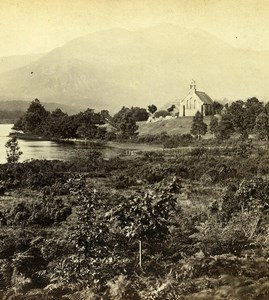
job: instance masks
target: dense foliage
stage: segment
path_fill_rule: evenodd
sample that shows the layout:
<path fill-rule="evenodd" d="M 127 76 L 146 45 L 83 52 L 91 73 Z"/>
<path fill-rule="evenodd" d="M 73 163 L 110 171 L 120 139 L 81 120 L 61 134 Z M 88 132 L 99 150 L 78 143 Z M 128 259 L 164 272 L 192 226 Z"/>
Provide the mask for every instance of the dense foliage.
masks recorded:
<path fill-rule="evenodd" d="M 20 151 L 20 146 L 19 148 L 18 142 L 16 137 L 11 137 L 7 142 L 5 145 L 7 154 L 7 162 L 13 164 L 18 162 L 20 157 L 22 153 L 22 151 Z"/>
<path fill-rule="evenodd" d="M 268 253 L 268 224 L 269 184 L 268 180 L 269 158 L 267 151 L 259 150 L 249 143 L 243 142 L 233 147 L 213 148 L 199 147 L 174 155 L 158 152 L 148 152 L 132 158 L 123 157 L 104 161 L 100 153 L 92 150 L 79 153 L 68 162 L 35 160 L 21 163 L 0 165 L 1 194 L 0 211 L 0 299 L 163 299 L 215 299 L 222 297 L 233 299 L 267 299 L 269 290 L 266 283 L 269 276 Z"/>
<path fill-rule="evenodd" d="M 203 134 L 204 136 L 207 131 L 207 125 L 206 125 L 203 120 L 203 116 L 198 110 L 197 112 L 193 118 L 193 121 L 191 129 L 191 133 L 199 139 L 200 139 Z"/>

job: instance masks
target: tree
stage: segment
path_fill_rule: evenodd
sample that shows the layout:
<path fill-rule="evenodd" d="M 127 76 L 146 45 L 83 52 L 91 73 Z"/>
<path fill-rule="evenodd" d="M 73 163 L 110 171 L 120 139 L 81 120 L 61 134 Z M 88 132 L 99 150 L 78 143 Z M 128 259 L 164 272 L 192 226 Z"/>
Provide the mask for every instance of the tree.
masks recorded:
<path fill-rule="evenodd" d="M 221 119 L 217 128 L 216 135 L 217 138 L 221 140 L 229 139 L 233 133 L 234 131 L 233 122 L 232 124 L 231 116 L 228 114 L 224 114 Z"/>
<path fill-rule="evenodd" d="M 248 121 L 246 117 L 247 114 L 246 113 L 245 103 L 241 100 L 237 100 L 230 105 L 227 110 L 227 114 L 229 114 L 230 120 L 232 122 L 234 130 L 242 135 L 246 135 L 245 134 L 248 130 Z"/>
<path fill-rule="evenodd" d="M 131 107 L 131 111 L 133 119 L 137 122 L 140 121 L 145 121 L 147 120 L 149 115 L 146 109 L 145 108 L 135 107 Z"/>
<path fill-rule="evenodd" d="M 213 106 L 212 104 L 213 108 L 213 113 L 216 114 L 220 114 L 224 106 L 220 103 L 216 101 L 213 101 Z"/>
<path fill-rule="evenodd" d="M 138 127 L 136 124 L 135 119 L 134 119 L 132 110 L 123 106 L 121 110 L 117 113 L 115 114 L 113 118 L 113 122 L 114 122 L 116 127 L 120 130 L 122 137 L 127 138 L 136 135 L 136 130 L 137 132 Z"/>
<path fill-rule="evenodd" d="M 157 111 L 157 107 L 153 104 L 148 106 L 148 111 L 152 114 L 153 114 Z"/>
<path fill-rule="evenodd" d="M 215 138 L 215 135 L 218 129 L 219 123 L 218 118 L 214 116 L 213 115 L 210 121 L 209 127 L 210 133 L 212 133 Z"/>
<path fill-rule="evenodd" d="M 137 195 L 133 195 L 127 198 L 114 208 L 113 216 L 110 222 L 113 222 L 113 219 L 117 221 L 117 226 L 126 237 L 130 239 L 135 239 L 139 241 L 139 264 L 142 268 L 142 241 L 145 240 L 149 243 L 155 244 L 158 242 L 164 242 L 170 233 L 170 223 L 175 213 L 180 213 L 180 208 L 176 202 L 177 197 L 181 190 L 181 184 L 177 177 L 173 177 L 165 181 L 161 182 L 157 188 L 149 193 L 142 193 Z"/>
<path fill-rule="evenodd" d="M 262 112 L 264 111 L 264 107 L 263 102 L 261 102 L 255 97 L 251 98 L 249 98 L 246 102 L 246 106 L 247 116 L 249 127 L 248 125 L 249 133 L 250 133 L 253 131 L 256 121 L 257 116 Z"/>
<path fill-rule="evenodd" d="M 256 119 L 256 123 L 254 129 L 259 139 L 267 139 L 268 141 L 269 133 L 269 119 L 268 115 L 264 112 L 263 112 L 259 114 Z"/>
<path fill-rule="evenodd" d="M 138 130 L 138 126 L 137 126 L 135 121 L 134 120 L 131 116 L 126 115 L 125 121 L 124 119 L 120 124 L 120 128 L 122 136 L 125 138 L 131 137 L 137 134 L 136 131 Z"/>
<path fill-rule="evenodd" d="M 197 112 L 193 118 L 193 120 L 191 130 L 191 134 L 195 135 L 198 139 L 199 140 L 201 139 L 201 135 L 202 135 L 206 134 L 207 130 L 207 123 L 206 125 L 203 121 L 203 117 L 202 115 L 198 110 Z"/>
<path fill-rule="evenodd" d="M 90 139 L 95 138 L 97 131 L 97 126 L 93 124 L 90 124 L 84 123 L 78 127 L 77 132 L 77 133 L 79 137 L 83 137 L 85 139 L 89 138 Z"/>
<path fill-rule="evenodd" d="M 171 113 L 169 111 L 165 110 L 160 110 L 156 112 L 155 115 L 156 118 L 160 118 L 161 117 L 165 118 L 167 116 L 171 116 Z"/>
<path fill-rule="evenodd" d="M 127 115 L 131 117 L 132 117 L 135 122 L 142 121 L 146 121 L 148 118 L 148 113 L 145 108 L 133 107 L 130 108 L 123 106 L 121 110 L 114 115 L 113 120 L 115 123 L 119 123 L 125 120 L 126 116 Z M 104 114 L 103 112 L 100 113 Z"/>
<path fill-rule="evenodd" d="M 38 99 L 34 99 L 36 100 L 32 101 L 27 111 L 21 118 L 14 126 L 14 129 L 18 130 L 22 130 L 22 131 L 36 134 L 40 134 L 43 133 L 43 126 L 49 114 L 49 113 L 40 102 Z"/>
<path fill-rule="evenodd" d="M 6 153 L 7 151 L 7 162 L 11 164 L 14 164 L 18 162 L 20 157 L 20 156 L 24 153 L 20 151 L 20 148 L 18 144 L 17 137 L 14 136 L 9 139 L 5 145 L 6 149 L 7 147 Z"/>
<path fill-rule="evenodd" d="M 60 109 L 58 107 L 57 109 L 50 113 L 47 118 L 45 123 L 43 126 L 45 135 L 58 138 L 60 137 L 64 137 L 63 132 L 64 124 L 65 124 L 68 117 L 69 116 Z"/>
<path fill-rule="evenodd" d="M 240 133 L 243 138 L 246 139 L 251 132 L 253 132 L 257 117 L 264 109 L 263 103 L 258 100 L 258 99 L 254 97 L 249 99 L 245 102 L 241 100 L 236 101 L 231 104 L 227 111 L 230 114 L 234 129 L 236 132 Z"/>

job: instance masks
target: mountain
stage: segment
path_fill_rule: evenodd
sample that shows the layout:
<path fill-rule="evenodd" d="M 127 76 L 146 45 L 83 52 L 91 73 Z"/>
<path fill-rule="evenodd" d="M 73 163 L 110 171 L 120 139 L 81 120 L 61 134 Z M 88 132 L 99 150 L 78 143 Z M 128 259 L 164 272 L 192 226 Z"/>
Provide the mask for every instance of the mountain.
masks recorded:
<path fill-rule="evenodd" d="M 10 56 L 0 57 L 0 74 L 3 73 L 23 67 L 37 60 L 43 56 L 43 54 L 32 54 L 28 55 L 24 55 Z"/>
<path fill-rule="evenodd" d="M 14 112 L 18 111 L 21 112 L 25 112 L 28 108 L 30 104 L 30 101 L 17 100 L 14 100 L 10 101 L 0 101 L 0 111 L 3 112 Z M 58 108 L 59 108 L 64 112 L 70 114 L 75 114 L 83 110 L 81 107 L 73 107 L 63 104 L 48 102 L 50 103 L 44 102 L 42 102 L 42 105 L 44 105 L 45 109 L 49 111 L 52 111 Z"/>
<path fill-rule="evenodd" d="M 266 81 L 268 76 L 269 52 L 237 49 L 208 33 L 198 29 L 188 29 L 168 24 L 161 24 L 155 27 L 133 31 L 129 31 L 122 29 L 114 29 L 98 32 L 73 40 L 61 47 L 55 49 L 35 61 L 15 70 L 0 74 L 0 100 L 19 99 L 31 100 L 37 98 L 42 101 L 63 103 L 74 107 L 78 105 L 100 109 L 118 110 L 123 106 L 146 106 L 153 103 L 159 107 L 170 101 L 183 98 L 188 91 L 190 81 L 193 77 L 197 83 L 197 89 L 204 91 L 213 99 L 221 99 L 225 97 L 232 100 L 243 99 L 254 96 L 265 100 L 269 92 L 269 86 Z"/>

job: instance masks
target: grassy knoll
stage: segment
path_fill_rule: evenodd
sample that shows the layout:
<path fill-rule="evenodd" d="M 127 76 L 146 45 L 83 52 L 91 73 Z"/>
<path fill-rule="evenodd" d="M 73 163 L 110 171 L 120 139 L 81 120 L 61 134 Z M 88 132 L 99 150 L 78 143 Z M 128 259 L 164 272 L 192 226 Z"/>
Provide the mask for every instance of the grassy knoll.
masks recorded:
<path fill-rule="evenodd" d="M 189 134 L 191 129 L 193 117 L 180 117 L 176 119 L 166 120 L 164 120 L 156 122 L 149 123 L 143 122 L 137 122 L 138 126 L 139 124 L 139 130 L 138 128 L 139 135 L 147 135 L 152 134 L 150 135 L 159 134 L 165 131 L 170 135 L 179 134 Z M 209 125 L 210 121 L 210 117 L 206 116 L 205 118 L 204 116 L 204 122 Z M 208 133 L 206 136 L 210 136 L 211 137 L 212 135 Z"/>

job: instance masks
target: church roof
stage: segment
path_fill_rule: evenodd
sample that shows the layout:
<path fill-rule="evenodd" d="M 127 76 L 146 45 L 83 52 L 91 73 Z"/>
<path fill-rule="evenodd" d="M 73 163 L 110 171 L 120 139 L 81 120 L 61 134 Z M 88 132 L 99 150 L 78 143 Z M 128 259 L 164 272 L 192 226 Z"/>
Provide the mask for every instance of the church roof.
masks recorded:
<path fill-rule="evenodd" d="M 195 91 L 196 94 L 204 104 L 213 104 L 213 101 L 206 93 L 198 91 Z"/>

